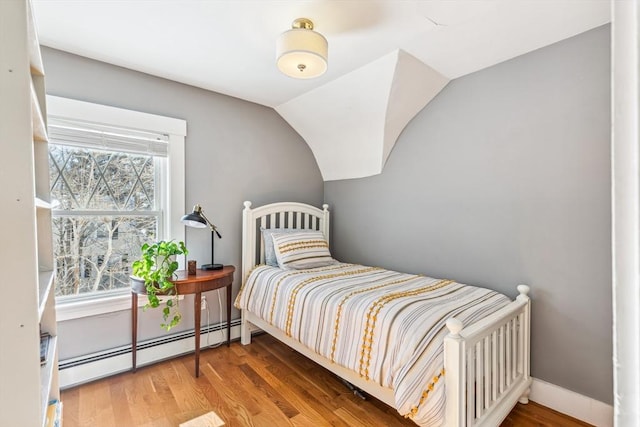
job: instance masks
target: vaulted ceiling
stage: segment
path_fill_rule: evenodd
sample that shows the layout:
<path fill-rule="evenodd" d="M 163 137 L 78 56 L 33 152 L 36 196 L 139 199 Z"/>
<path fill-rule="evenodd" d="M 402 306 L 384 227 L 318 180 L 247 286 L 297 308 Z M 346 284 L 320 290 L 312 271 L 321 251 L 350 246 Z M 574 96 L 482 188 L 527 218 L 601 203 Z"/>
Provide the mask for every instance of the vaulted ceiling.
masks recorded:
<path fill-rule="evenodd" d="M 325 180 L 362 177 L 380 173 L 402 129 L 449 81 L 607 23 L 610 19 L 610 2 L 606 0 L 306 0 L 128 0 L 33 0 L 40 42 L 47 46 L 272 107 L 299 132 L 312 149 Z M 293 20 L 300 17 L 310 18 L 329 42 L 329 69 L 323 76 L 309 80 L 294 79 L 281 74 L 275 66 L 275 41 L 280 33 L 290 28 Z"/>

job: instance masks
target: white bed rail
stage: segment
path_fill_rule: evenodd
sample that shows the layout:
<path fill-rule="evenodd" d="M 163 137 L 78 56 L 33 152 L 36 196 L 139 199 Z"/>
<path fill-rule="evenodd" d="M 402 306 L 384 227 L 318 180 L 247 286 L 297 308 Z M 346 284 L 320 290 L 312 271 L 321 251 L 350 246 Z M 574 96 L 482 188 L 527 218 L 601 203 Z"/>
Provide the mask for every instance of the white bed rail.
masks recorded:
<path fill-rule="evenodd" d="M 518 399 L 522 403 L 527 403 L 531 381 L 530 374 L 530 351 L 529 347 L 530 327 L 530 300 L 528 296 L 529 287 L 524 284 L 517 287 L 520 294 L 515 301 L 490 316 L 463 329 L 462 323 L 454 318 L 447 320 L 447 326 L 450 332 L 444 343 L 446 397 L 446 425 L 472 427 L 497 426 L 513 408 L 513 402 Z"/>

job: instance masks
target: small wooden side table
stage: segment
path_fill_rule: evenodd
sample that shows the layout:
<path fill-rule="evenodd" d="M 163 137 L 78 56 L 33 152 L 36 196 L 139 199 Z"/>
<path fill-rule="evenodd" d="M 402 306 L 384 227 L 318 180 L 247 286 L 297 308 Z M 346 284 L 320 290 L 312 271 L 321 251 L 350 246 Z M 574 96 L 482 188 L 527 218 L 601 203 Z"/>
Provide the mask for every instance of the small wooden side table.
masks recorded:
<path fill-rule="evenodd" d="M 195 376 L 199 378 L 200 334 L 201 312 L 201 293 L 226 287 L 227 329 L 227 346 L 230 346 L 231 310 L 231 299 L 233 276 L 235 270 L 235 266 L 224 266 L 223 269 L 215 270 L 204 270 L 198 269 L 195 275 L 188 275 L 186 270 L 181 270 L 176 272 L 177 278 L 171 281 L 175 284 L 178 295 L 194 294 L 195 366 Z M 138 294 L 132 289 L 132 303 L 131 307 L 132 315 L 132 371 L 136 372 L 137 335 L 138 321 Z"/>

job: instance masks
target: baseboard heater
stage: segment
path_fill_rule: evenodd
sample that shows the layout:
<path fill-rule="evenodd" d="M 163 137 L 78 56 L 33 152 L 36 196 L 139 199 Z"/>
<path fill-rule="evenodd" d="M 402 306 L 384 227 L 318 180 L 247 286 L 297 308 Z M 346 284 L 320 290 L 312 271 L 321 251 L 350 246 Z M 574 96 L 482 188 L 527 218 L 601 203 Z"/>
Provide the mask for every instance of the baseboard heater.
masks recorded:
<path fill-rule="evenodd" d="M 64 389 L 101 378 L 130 370 L 131 366 L 131 355 L 132 345 L 123 346 L 72 358 L 63 360 L 59 362 L 60 378 L 60 387 Z M 193 329 L 139 342 L 137 348 L 138 367 L 139 367 L 177 356 L 190 353 L 195 350 L 194 337 L 196 333 Z M 207 349 L 207 339 L 213 339 L 209 345 L 216 345 L 226 340 L 226 322 L 205 327 L 201 327 L 201 350 Z M 231 321 L 231 340 L 239 339 L 240 319 Z"/>

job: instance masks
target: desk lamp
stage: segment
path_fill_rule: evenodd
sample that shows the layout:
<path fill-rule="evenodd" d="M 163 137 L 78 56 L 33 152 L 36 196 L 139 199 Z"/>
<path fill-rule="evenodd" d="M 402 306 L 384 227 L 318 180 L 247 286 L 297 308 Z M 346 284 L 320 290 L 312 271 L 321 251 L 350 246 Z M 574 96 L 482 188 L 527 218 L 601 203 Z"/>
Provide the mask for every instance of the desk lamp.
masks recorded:
<path fill-rule="evenodd" d="M 200 267 L 203 270 L 214 270 L 223 269 L 223 264 L 214 264 L 214 238 L 216 234 L 220 239 L 221 237 L 220 233 L 217 230 L 216 226 L 211 223 L 204 214 L 204 212 L 199 204 L 196 204 L 193 208 L 192 213 L 186 214 L 181 218 L 181 222 L 189 227 L 200 228 L 210 227 L 211 231 L 211 264 L 205 264 Z"/>

